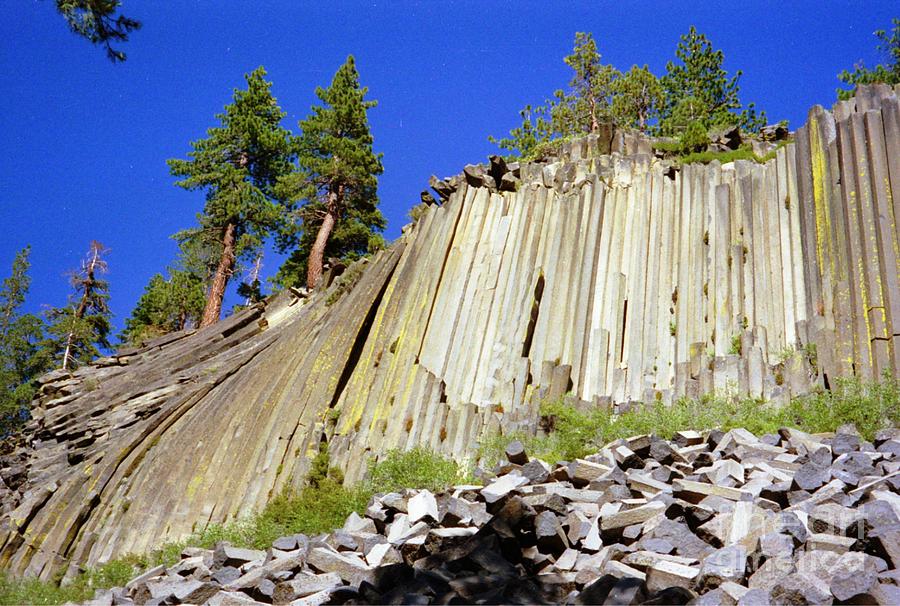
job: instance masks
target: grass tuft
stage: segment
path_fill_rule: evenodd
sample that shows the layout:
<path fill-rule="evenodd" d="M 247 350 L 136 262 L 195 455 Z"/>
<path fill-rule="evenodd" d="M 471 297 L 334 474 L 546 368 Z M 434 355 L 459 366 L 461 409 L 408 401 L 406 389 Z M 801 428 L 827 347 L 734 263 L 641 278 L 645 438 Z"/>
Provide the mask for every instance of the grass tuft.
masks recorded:
<path fill-rule="evenodd" d="M 586 456 L 613 440 L 644 434 L 651 434 L 670 439 L 676 431 L 718 428 L 725 431 L 742 427 L 758 435 L 775 432 L 782 427 L 794 427 L 810 433 L 832 432 L 842 425 L 853 424 L 865 439 L 871 440 L 879 429 L 900 426 L 900 380 L 886 375 L 880 382 L 867 382 L 856 379 L 837 379 L 831 391 L 824 390 L 793 399 L 787 406 L 777 406 L 760 399 L 727 395 L 710 395 L 695 399 L 681 399 L 670 405 L 656 401 L 616 415 L 604 409 L 581 411 L 565 405 L 562 399 L 543 403 L 541 407 L 543 422 L 549 431 L 545 435 L 535 436 L 519 433 L 501 436 L 490 436 L 482 441 L 478 455 L 483 465 L 492 466 L 502 459 L 505 446 L 513 440 L 522 440 L 530 454 L 551 463 Z"/>
<path fill-rule="evenodd" d="M 390 451 L 383 460 L 372 467 L 370 480 L 353 487 L 346 487 L 340 482 L 339 473 L 329 466 L 327 451 L 320 451 L 315 458 L 307 486 L 297 491 L 287 491 L 271 500 L 261 512 L 248 518 L 224 524 L 213 524 L 181 541 L 168 543 L 148 554 L 127 556 L 81 574 L 69 585 L 61 588 L 58 583 L 28 579 L 12 579 L 0 573 L 0 606 L 26 604 L 50 605 L 87 601 L 99 589 L 122 586 L 142 571 L 160 564 L 170 566 L 178 562 L 181 552 L 187 547 L 213 548 L 221 540 L 239 547 L 266 549 L 276 538 L 297 533 L 315 535 L 341 527 L 351 512 L 363 513 L 373 494 L 411 488 L 425 488 L 437 492 L 467 479 L 458 464 L 424 448 L 417 448 L 409 451 Z"/>

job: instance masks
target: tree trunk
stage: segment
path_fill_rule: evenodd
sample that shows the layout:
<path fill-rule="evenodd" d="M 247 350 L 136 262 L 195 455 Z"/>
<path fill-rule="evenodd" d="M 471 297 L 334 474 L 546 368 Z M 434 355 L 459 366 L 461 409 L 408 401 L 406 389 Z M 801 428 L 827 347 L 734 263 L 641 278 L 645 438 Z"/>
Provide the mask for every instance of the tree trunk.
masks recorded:
<path fill-rule="evenodd" d="M 100 252 L 99 248 L 92 249 L 92 257 L 86 269 L 86 276 L 83 284 L 84 291 L 78 306 L 74 312 L 72 321 L 73 325 L 67 336 L 62 368 L 64 370 L 69 370 L 75 360 L 73 351 L 75 338 L 74 325 L 77 321 L 83 318 L 87 310 L 88 303 L 90 298 L 95 280 L 95 272 Z"/>
<path fill-rule="evenodd" d="M 215 273 L 212 280 L 201 322 L 200 328 L 215 324 L 220 318 L 222 304 L 228 282 L 234 269 L 235 259 L 235 225 L 232 221 L 225 226 L 222 240 L 223 250 Z"/>
<path fill-rule="evenodd" d="M 325 250 L 328 240 L 336 222 L 335 212 L 333 210 L 333 205 L 329 203 L 329 208 L 318 231 L 314 244 L 311 250 L 308 262 L 307 283 L 307 287 L 311 290 L 315 288 L 321 278 L 323 271 L 323 263 Z M 337 195 L 333 193 L 328 195 L 331 199 Z"/>

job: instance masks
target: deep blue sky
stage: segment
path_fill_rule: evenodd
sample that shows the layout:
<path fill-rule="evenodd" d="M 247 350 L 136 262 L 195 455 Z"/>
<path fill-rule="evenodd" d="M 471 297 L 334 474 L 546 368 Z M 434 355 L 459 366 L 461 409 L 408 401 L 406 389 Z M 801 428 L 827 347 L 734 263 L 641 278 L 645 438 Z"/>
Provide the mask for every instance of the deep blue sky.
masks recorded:
<path fill-rule="evenodd" d="M 326 85 L 349 52 L 356 56 L 362 80 L 380 105 L 369 113 L 377 151 L 384 152 L 385 172 L 378 187 L 390 239 L 395 238 L 430 174 L 449 175 L 495 151 L 486 135 L 502 135 L 517 123 L 517 112 L 525 103 L 537 103 L 568 81 L 569 71 L 561 60 L 571 49 L 574 31 L 593 31 L 604 60 L 622 68 L 645 63 L 660 75 L 679 38 L 693 23 L 724 51 L 728 70 L 742 69 L 741 96 L 767 111 L 771 122 L 786 117 L 793 127 L 801 125 L 811 104 L 832 104 L 837 72 L 860 59 L 876 64 L 874 30 L 887 27 L 898 12 L 894 2 L 564 2 L 460 2 L 456 1 L 330 2 L 207 0 L 124 0 L 124 13 L 144 23 L 123 48 L 129 56 L 124 64 L 110 64 L 101 49 L 70 33 L 51 0 L 6 1 L 0 27 L 0 68 L 4 81 L 0 98 L 0 277 L 7 276 L 14 252 L 28 244 L 33 246 L 29 311 L 63 303 L 68 292 L 64 271 L 77 266 L 91 238 L 108 245 L 114 323 L 121 326 L 150 277 L 172 261 L 177 248 L 168 236 L 192 224 L 204 197 L 175 188 L 164 160 L 187 154 L 190 141 L 202 137 L 247 71 L 264 64 L 291 129 L 310 110 L 316 85 Z M 275 273 L 279 260 L 266 258 L 265 276 Z"/>

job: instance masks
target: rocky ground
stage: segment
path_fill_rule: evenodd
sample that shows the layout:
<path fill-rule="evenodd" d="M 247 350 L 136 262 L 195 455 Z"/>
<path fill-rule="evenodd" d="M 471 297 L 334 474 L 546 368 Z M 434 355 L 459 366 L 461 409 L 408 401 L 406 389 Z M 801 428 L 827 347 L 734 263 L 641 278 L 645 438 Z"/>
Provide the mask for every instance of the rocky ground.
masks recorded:
<path fill-rule="evenodd" d="M 592 456 L 553 466 L 528 456 L 519 442 L 508 445 L 507 458 L 485 486 L 458 486 L 440 495 L 418 489 L 376 496 L 363 516 L 351 515 L 342 529 L 317 537 L 298 535 L 280 538 L 266 551 L 241 549 L 222 543 L 213 550 L 187 548 L 176 566 L 149 570 L 123 587 L 97 593 L 93 604 L 345 604 L 556 603 L 579 604 L 899 604 L 900 596 L 900 430 L 881 431 L 872 444 L 860 438 L 851 427 L 832 435 L 812 436 L 792 429 L 758 437 L 744 430 L 678 433 L 672 442 L 645 435 L 614 442 Z"/>

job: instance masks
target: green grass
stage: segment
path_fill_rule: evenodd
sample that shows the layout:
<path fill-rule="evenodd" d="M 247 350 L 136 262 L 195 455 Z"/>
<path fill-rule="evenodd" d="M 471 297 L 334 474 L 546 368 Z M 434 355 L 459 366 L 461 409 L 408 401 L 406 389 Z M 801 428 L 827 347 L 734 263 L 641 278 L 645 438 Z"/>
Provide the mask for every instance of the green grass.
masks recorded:
<path fill-rule="evenodd" d="M 187 547 L 213 548 L 218 541 L 227 541 L 236 546 L 265 550 L 277 538 L 295 533 L 318 534 L 341 527 L 351 512 L 363 513 L 373 494 L 411 488 L 426 488 L 433 491 L 439 491 L 468 479 L 459 465 L 421 447 L 405 452 L 397 450 L 387 453 L 383 460 L 372 467 L 370 479 L 354 487 L 346 487 L 341 484 L 336 470 L 330 467 L 327 455 L 320 452 L 315 458 L 308 485 L 299 491 L 282 493 L 270 501 L 262 511 L 248 518 L 225 524 L 215 524 L 181 541 L 168 543 L 148 554 L 127 556 L 81 574 L 69 585 L 61 588 L 58 583 L 31 579 L 12 579 L 0 573 L 0 606 L 24 604 L 61 604 L 65 602 L 82 602 L 91 598 L 97 589 L 122 586 L 143 570 L 161 564 L 171 566 L 180 559 L 180 553 Z"/>
<path fill-rule="evenodd" d="M 557 401 L 543 403 L 540 413 L 551 431 L 545 436 L 518 434 L 490 437 L 482 442 L 478 455 L 488 466 L 502 459 L 505 446 L 514 439 L 523 440 L 530 454 L 551 462 L 586 456 L 614 439 L 650 433 L 669 439 L 678 430 L 743 427 L 758 435 L 774 432 L 783 427 L 795 427 L 811 433 L 829 432 L 844 424 L 853 423 L 866 439 L 871 439 L 879 428 L 900 425 L 900 381 L 887 375 L 880 382 L 865 382 L 855 379 L 839 379 L 830 391 L 822 391 L 797 398 L 781 408 L 757 399 L 713 395 L 694 400 L 682 399 L 668 406 L 659 401 L 618 415 L 599 409 L 580 411 Z M 0 574 L 0 604 L 60 604 L 67 601 L 79 602 L 90 598 L 96 589 L 122 585 L 142 570 L 158 564 L 174 564 L 187 546 L 210 548 L 222 540 L 238 546 L 264 549 L 277 537 L 297 533 L 316 534 L 340 527 L 351 512 L 362 512 L 373 494 L 409 488 L 426 488 L 436 492 L 457 483 L 470 481 L 459 465 L 421 447 L 407 452 L 392 451 L 371 469 L 370 479 L 354 487 L 343 487 L 325 455 L 318 454 L 309 485 L 299 491 L 284 493 L 271 500 L 261 512 L 248 518 L 222 525 L 213 525 L 179 542 L 170 543 L 147 555 L 126 557 L 85 572 L 67 586 L 33 580 L 12 580 Z"/>
<path fill-rule="evenodd" d="M 682 165 L 697 163 L 708 164 L 715 160 L 723 164 L 739 160 L 747 160 L 763 164 L 775 158 L 778 150 L 786 145 L 788 141 L 780 141 L 776 147 L 762 156 L 755 154 L 749 144 L 742 145 L 739 149 L 721 152 L 705 151 L 690 152 L 681 142 L 654 141 L 652 145 L 655 150 L 664 152 Z"/>
<path fill-rule="evenodd" d="M 124 585 L 140 571 L 140 565 L 131 559 L 122 559 L 87 571 L 78 576 L 72 583 L 62 588 L 58 583 L 41 581 L 34 579 L 12 579 L 4 574 L 0 574 L 0 606 L 30 605 L 51 605 L 69 602 L 82 602 L 91 598 L 97 589 Z"/>
<path fill-rule="evenodd" d="M 349 265 L 341 275 L 336 278 L 337 283 L 326 299 L 325 305 L 330 307 L 339 301 L 342 296 L 353 289 L 363 275 L 366 264 L 352 261 L 348 261 Z"/>
<path fill-rule="evenodd" d="M 529 453 L 551 463 L 586 456 L 613 440 L 643 434 L 653 434 L 670 439 L 677 431 L 690 429 L 699 430 L 717 428 L 724 430 L 743 427 L 757 435 L 774 432 L 783 427 L 794 427 L 811 433 L 832 432 L 842 425 L 853 423 L 865 439 L 871 439 L 880 428 L 900 425 L 900 381 L 886 375 L 880 382 L 866 382 L 855 379 L 838 379 L 831 391 L 821 391 L 793 399 L 788 405 L 778 406 L 753 398 L 709 395 L 695 400 L 683 399 L 669 405 L 657 401 L 617 415 L 604 410 L 579 411 L 558 401 L 546 402 L 541 406 L 541 414 L 550 431 L 544 436 L 517 434 L 489 437 L 482 442 L 478 455 L 488 467 L 501 460 L 506 444 L 515 439 L 523 441 Z"/>

